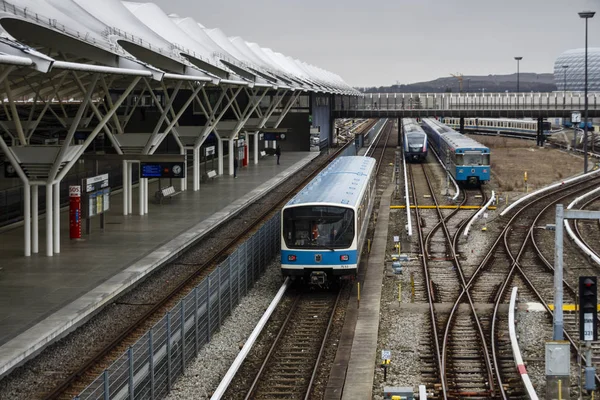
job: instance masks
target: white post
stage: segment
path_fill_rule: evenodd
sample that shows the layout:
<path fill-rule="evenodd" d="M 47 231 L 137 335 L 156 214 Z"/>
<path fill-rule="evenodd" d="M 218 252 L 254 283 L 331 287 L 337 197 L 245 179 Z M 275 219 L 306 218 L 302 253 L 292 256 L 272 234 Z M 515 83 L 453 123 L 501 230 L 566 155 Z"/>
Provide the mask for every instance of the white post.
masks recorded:
<path fill-rule="evenodd" d="M 39 229 L 38 225 L 39 219 L 39 213 L 38 209 L 39 205 L 38 190 L 38 186 L 34 184 L 31 188 L 31 196 L 32 200 L 31 204 L 32 232 L 32 245 L 31 247 L 32 253 L 37 254 L 39 251 Z M 26 219 L 25 224 L 25 230 L 28 230 L 29 224 Z M 27 196 L 26 201 L 25 208 L 28 209 L 27 204 Z M 25 186 L 26 188 L 30 185 L 26 184 Z M 28 236 L 27 231 L 24 235 Z M 26 217 L 27 219 L 27 211 L 26 213 Z"/>
<path fill-rule="evenodd" d="M 187 189 L 187 175 L 188 177 L 187 170 L 187 151 L 183 145 L 180 151 L 180 154 L 184 156 L 184 162 L 185 178 L 180 179 L 180 190 L 182 191 L 186 191 Z"/>
<path fill-rule="evenodd" d="M 230 137 L 228 144 L 229 151 L 228 164 L 228 169 L 229 175 L 233 175 L 234 173 L 233 169 L 234 165 L 234 139 Z"/>
<path fill-rule="evenodd" d="M 52 184 L 48 183 L 46 185 L 46 255 L 50 257 L 53 256 L 53 209 L 52 205 L 53 201 Z"/>
<path fill-rule="evenodd" d="M 133 214 L 133 209 L 132 205 L 133 201 L 133 181 L 132 177 L 133 171 L 133 163 L 128 161 L 127 166 L 128 171 L 127 174 L 128 196 L 127 200 L 128 204 L 128 210 L 129 214 Z"/>
<path fill-rule="evenodd" d="M 123 214 L 124 216 L 128 215 L 128 188 L 128 163 L 125 159 L 123 162 L 122 169 L 122 185 L 123 191 L 122 189 L 123 201 Z"/>
<path fill-rule="evenodd" d="M 254 142 L 254 164 L 258 164 L 259 156 L 259 152 L 258 148 L 259 144 L 259 133 L 257 132 L 255 132 L 254 136 L 253 140 L 254 138 L 253 144 Z"/>
<path fill-rule="evenodd" d="M 54 194 L 53 203 L 54 208 L 53 219 L 53 228 L 54 234 L 53 232 L 54 253 L 59 254 L 60 252 L 60 184 L 55 182 L 54 187 L 54 191 L 53 196 Z"/>
<path fill-rule="evenodd" d="M 138 201 L 139 212 L 139 215 L 142 216 L 144 215 L 145 192 L 144 187 L 144 179 L 140 177 L 138 185 L 139 198 Z"/>
<path fill-rule="evenodd" d="M 223 140 L 219 136 L 217 140 L 218 154 L 218 173 L 219 175 L 223 175 L 224 173 L 223 160 Z"/>
<path fill-rule="evenodd" d="M 145 178 L 143 179 L 144 183 L 144 191 L 145 195 L 144 210 L 144 214 L 148 214 L 148 204 L 149 200 L 148 191 L 148 178 Z"/>
<path fill-rule="evenodd" d="M 24 253 L 25 257 L 31 256 L 31 189 L 28 181 L 24 186 Z"/>
<path fill-rule="evenodd" d="M 198 191 L 200 188 L 200 162 L 199 158 L 200 154 L 200 149 L 195 147 L 193 149 L 193 172 L 194 186 L 193 184 L 194 191 Z"/>

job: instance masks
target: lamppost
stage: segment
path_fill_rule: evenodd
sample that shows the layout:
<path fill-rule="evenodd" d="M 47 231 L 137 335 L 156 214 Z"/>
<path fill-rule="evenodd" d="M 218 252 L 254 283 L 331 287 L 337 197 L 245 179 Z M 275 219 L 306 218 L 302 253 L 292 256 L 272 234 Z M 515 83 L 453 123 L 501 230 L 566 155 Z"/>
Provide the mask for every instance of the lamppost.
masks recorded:
<path fill-rule="evenodd" d="M 520 59 L 521 61 L 523 57 L 514 57 L 514 58 L 517 62 L 517 92 L 519 92 L 519 65 Z"/>
<path fill-rule="evenodd" d="M 567 70 L 569 66 L 567 65 L 562 65 L 564 78 L 563 89 L 563 109 L 567 108 L 566 107 L 566 76 Z"/>
<path fill-rule="evenodd" d="M 595 14 L 595 12 L 591 11 L 578 12 L 580 17 L 585 19 L 585 83 L 584 89 L 585 103 L 584 126 L 584 140 L 583 144 L 584 150 L 584 173 L 587 173 L 588 167 L 587 141 L 588 137 L 587 132 L 588 134 L 588 34 L 588 19 L 593 17 Z"/>

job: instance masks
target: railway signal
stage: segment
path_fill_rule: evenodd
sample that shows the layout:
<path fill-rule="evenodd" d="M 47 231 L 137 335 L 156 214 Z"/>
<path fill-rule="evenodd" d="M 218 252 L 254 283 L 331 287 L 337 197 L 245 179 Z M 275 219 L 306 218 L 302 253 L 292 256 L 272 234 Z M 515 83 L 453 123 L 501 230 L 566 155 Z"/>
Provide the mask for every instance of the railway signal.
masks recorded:
<path fill-rule="evenodd" d="M 595 390 L 595 367 L 592 366 L 592 361 L 591 342 L 597 340 L 597 277 L 589 276 L 581 276 L 579 279 L 579 302 L 580 334 L 580 340 L 585 341 L 586 345 L 585 390 Z"/>
<path fill-rule="evenodd" d="M 597 277 L 581 276 L 579 279 L 579 303 L 580 335 L 580 340 L 585 341 L 597 341 L 597 335 Z"/>

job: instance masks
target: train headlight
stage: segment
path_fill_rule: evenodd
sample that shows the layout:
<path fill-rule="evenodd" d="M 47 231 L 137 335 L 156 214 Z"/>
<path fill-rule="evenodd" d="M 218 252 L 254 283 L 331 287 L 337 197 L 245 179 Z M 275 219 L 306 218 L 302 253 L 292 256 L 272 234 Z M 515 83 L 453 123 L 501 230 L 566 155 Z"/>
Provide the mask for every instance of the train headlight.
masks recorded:
<path fill-rule="evenodd" d="M 349 255 L 341 255 L 340 257 L 340 261 L 346 262 L 349 261 Z"/>
<path fill-rule="evenodd" d="M 295 255 L 288 255 L 288 261 L 291 262 L 295 262 L 297 260 L 297 256 Z"/>

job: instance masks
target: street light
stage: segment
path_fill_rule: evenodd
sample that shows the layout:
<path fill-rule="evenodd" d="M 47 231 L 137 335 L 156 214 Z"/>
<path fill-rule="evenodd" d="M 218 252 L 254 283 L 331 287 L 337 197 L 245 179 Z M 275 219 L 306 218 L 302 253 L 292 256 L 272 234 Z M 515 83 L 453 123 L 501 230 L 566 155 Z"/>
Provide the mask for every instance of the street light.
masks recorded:
<path fill-rule="evenodd" d="M 519 92 L 519 65 L 520 59 L 521 61 L 523 57 L 514 57 L 514 58 L 517 62 L 517 92 Z"/>
<path fill-rule="evenodd" d="M 585 19 L 585 85 L 584 89 L 585 103 L 584 126 L 584 173 L 587 173 L 588 167 L 588 161 L 587 146 L 588 134 L 587 136 L 588 128 L 588 34 L 588 19 L 593 17 L 595 14 L 595 12 L 591 11 L 578 12 L 580 17 Z"/>

